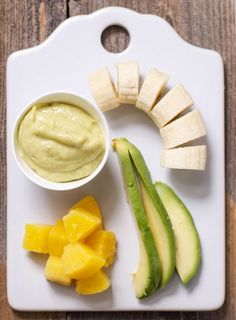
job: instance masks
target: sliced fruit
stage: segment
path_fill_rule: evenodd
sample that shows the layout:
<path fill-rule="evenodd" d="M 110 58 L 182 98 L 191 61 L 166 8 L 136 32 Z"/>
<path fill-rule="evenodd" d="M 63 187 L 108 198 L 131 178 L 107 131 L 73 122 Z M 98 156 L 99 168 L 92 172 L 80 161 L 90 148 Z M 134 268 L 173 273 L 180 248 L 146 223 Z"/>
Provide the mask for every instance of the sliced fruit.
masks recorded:
<path fill-rule="evenodd" d="M 61 257 L 63 253 L 64 247 L 66 245 L 70 242 L 69 241 L 66 235 L 64 225 L 62 220 L 58 220 L 54 226 L 52 228 L 49 233 L 48 241 L 49 253 L 50 255 L 55 256 Z"/>
<path fill-rule="evenodd" d="M 72 209 L 68 214 L 63 217 L 63 221 L 67 238 L 68 238 L 71 243 L 75 243 L 80 240 L 83 240 L 97 229 L 101 227 L 101 219 L 84 209 L 79 207 Z"/>
<path fill-rule="evenodd" d="M 188 209 L 171 188 L 167 185 L 161 182 L 156 182 L 155 186 L 162 201 L 167 211 L 172 223 L 175 237 L 176 245 L 176 265 L 177 271 L 183 283 L 186 284 L 195 276 L 198 270 L 200 264 L 201 258 L 201 252 L 200 241 L 198 233 L 195 226 L 191 215 Z"/>
<path fill-rule="evenodd" d="M 45 268 L 45 277 L 49 280 L 65 286 L 70 286 L 71 282 L 71 278 L 64 273 L 63 269 L 62 258 L 55 256 L 49 256 Z"/>
<path fill-rule="evenodd" d="M 23 248 L 26 250 L 35 252 L 39 253 L 43 253 L 47 254 L 49 252 L 48 243 L 49 232 L 51 231 L 52 227 L 51 225 L 37 224 L 26 224 L 25 227 L 25 232 L 23 242 Z"/>
<path fill-rule="evenodd" d="M 151 113 L 155 120 L 155 121 L 160 129 L 162 127 L 172 120 L 178 115 L 189 107 L 193 104 L 192 98 L 186 90 L 183 85 L 179 84 L 178 84 L 169 91 L 156 105 L 152 110 Z"/>
<path fill-rule="evenodd" d="M 102 220 L 102 214 L 98 204 L 96 200 L 93 196 L 89 195 L 90 196 L 86 196 L 74 205 L 69 211 L 73 209 L 82 208 L 88 211 L 92 214 L 93 214 Z"/>
<path fill-rule="evenodd" d="M 106 267 L 113 263 L 116 250 L 116 238 L 114 233 L 110 231 L 102 230 L 98 230 L 93 233 L 86 239 L 85 243 L 91 248 L 104 258 L 106 260 L 105 267 Z"/>
<path fill-rule="evenodd" d="M 161 276 L 161 268 L 159 259 L 153 236 L 151 231 L 149 225 L 139 190 L 129 152 L 129 143 L 124 139 L 115 139 L 113 142 L 113 148 L 117 151 L 120 162 L 124 180 L 124 184 L 126 188 L 128 199 L 134 214 L 136 221 L 139 234 L 140 244 L 140 257 L 137 271 L 135 272 L 133 280 L 136 297 L 141 299 L 149 296 L 157 290 Z"/>
<path fill-rule="evenodd" d="M 205 170 L 206 162 L 206 147 L 205 145 L 201 145 L 199 146 L 184 147 L 173 149 L 167 150 L 163 150 L 161 153 L 160 159 L 160 163 L 162 167 L 177 169 L 201 170 Z"/>
<path fill-rule="evenodd" d="M 127 63 L 121 63 L 117 64 L 118 80 L 118 92 L 120 103 L 135 104 L 138 96 L 139 90 L 139 66 L 137 62 L 129 62 Z"/>
<path fill-rule="evenodd" d="M 108 71 L 106 68 L 101 68 L 89 77 L 89 82 L 94 98 L 100 109 L 104 112 L 118 107 L 120 104 L 119 100 L 114 84 Z"/>
<path fill-rule="evenodd" d="M 168 215 L 152 183 L 150 173 L 147 167 L 143 157 L 139 150 L 132 144 L 125 140 L 124 142 L 129 151 L 133 164 L 137 173 L 137 178 L 141 193 L 142 197 L 143 204 L 150 228 L 151 229 L 159 256 L 162 268 L 162 272 L 161 277 L 160 286 L 163 287 L 169 282 L 173 274 L 175 267 L 175 245 L 174 236 L 171 223 L 169 219 Z"/>
<path fill-rule="evenodd" d="M 144 81 L 140 90 L 136 104 L 136 106 L 146 112 L 150 111 L 156 102 L 167 82 L 169 77 L 165 74 L 161 72 L 154 68 L 151 68 L 148 73 Z"/>
<path fill-rule="evenodd" d="M 99 271 L 90 277 L 86 279 L 82 279 L 77 281 L 76 284 L 76 292 L 80 294 L 86 295 L 90 295 L 100 293 L 108 289 L 110 285 L 110 281 L 106 274 L 101 270 L 99 270 Z"/>
<path fill-rule="evenodd" d="M 81 243 L 77 243 L 73 244 L 70 244 L 64 247 L 64 252 L 62 257 L 63 265 L 63 269 L 65 274 L 74 279 L 84 279 L 90 277 L 103 267 L 105 263 L 105 259 L 85 244 Z"/>
<path fill-rule="evenodd" d="M 164 144 L 167 149 L 173 148 L 196 139 L 202 137 L 206 135 L 206 129 L 199 111 L 198 110 L 194 110 L 172 122 L 164 127 L 160 129 L 160 133 L 163 140 Z"/>

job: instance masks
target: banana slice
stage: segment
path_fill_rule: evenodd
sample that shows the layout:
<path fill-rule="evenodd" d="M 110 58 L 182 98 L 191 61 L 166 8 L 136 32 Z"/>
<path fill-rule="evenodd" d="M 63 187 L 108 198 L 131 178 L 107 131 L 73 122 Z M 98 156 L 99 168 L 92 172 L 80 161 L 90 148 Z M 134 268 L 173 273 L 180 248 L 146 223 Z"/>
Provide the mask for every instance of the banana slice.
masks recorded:
<path fill-rule="evenodd" d="M 185 147 L 175 148 L 177 149 L 163 150 L 161 153 L 160 160 L 160 164 L 162 167 L 169 168 L 178 169 L 201 170 L 205 170 L 206 162 L 206 146 L 204 145 L 201 145 L 197 146 Z"/>
<path fill-rule="evenodd" d="M 166 74 L 160 72 L 156 69 L 155 68 L 151 68 L 148 73 L 144 81 L 140 90 L 136 104 L 136 106 L 146 112 L 150 111 L 154 105 L 157 99 L 160 95 L 169 78 Z"/>
<path fill-rule="evenodd" d="M 139 66 L 137 62 L 129 62 L 127 63 L 121 63 L 117 64 L 118 80 L 118 91 L 120 102 L 120 103 L 127 104 L 135 104 L 138 96 L 139 90 Z"/>
<path fill-rule="evenodd" d="M 104 112 L 118 107 L 120 104 L 116 90 L 114 84 L 108 71 L 105 67 L 98 70 L 89 77 L 89 83 L 95 100 L 100 109 Z"/>
<path fill-rule="evenodd" d="M 165 125 L 176 117 L 176 116 L 189 107 L 193 104 L 192 98 L 191 97 L 186 90 L 183 85 L 179 84 L 178 84 L 169 91 L 156 105 L 152 110 L 151 113 L 154 118 L 155 118 L 155 122 L 159 128 L 163 127 Z"/>
<path fill-rule="evenodd" d="M 163 140 L 164 144 L 167 149 L 173 148 L 180 145 L 196 139 L 206 135 L 206 129 L 199 111 L 197 110 L 193 110 L 180 118 L 161 128 L 160 133 Z"/>

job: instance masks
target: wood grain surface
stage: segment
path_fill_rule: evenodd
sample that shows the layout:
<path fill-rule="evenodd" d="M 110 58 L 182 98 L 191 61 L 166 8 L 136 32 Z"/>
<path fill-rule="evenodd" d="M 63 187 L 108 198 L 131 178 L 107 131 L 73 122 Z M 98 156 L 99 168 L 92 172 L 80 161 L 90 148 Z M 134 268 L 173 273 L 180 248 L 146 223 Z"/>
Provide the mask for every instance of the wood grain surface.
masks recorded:
<path fill-rule="evenodd" d="M 41 0 L 0 0 L 0 7 L 0 320 L 27 319 L 79 319 L 83 320 L 104 319 L 138 319 L 152 320 L 156 319 L 165 320 L 198 320 L 232 320 L 236 319 L 236 129 L 236 34 L 235 11 L 236 4 L 234 0 L 139 0 Z M 226 150 L 226 220 L 227 248 L 226 299 L 224 304 L 219 310 L 211 312 L 130 312 L 108 313 L 103 312 L 69 313 L 39 313 L 33 312 L 29 313 L 13 311 L 8 305 L 6 293 L 6 205 L 6 106 L 5 83 L 5 69 L 7 56 L 12 52 L 20 49 L 34 46 L 41 42 L 67 17 L 75 15 L 88 14 L 100 8 L 113 5 L 126 7 L 144 13 L 148 13 L 161 16 L 168 21 L 185 40 L 195 45 L 216 50 L 223 56 L 225 69 L 225 116 Z M 127 44 L 127 35 L 117 28 L 112 28 L 103 35 L 104 45 L 110 50 L 116 52 L 122 50 Z"/>

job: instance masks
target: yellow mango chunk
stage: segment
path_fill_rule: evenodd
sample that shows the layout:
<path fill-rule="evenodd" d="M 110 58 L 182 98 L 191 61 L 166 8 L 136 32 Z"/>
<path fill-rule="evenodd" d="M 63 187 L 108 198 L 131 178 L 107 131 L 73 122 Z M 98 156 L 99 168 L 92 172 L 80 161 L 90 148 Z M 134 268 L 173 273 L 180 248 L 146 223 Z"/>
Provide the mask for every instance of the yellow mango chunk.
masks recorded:
<path fill-rule="evenodd" d="M 49 232 L 50 232 L 52 228 L 53 227 L 49 225 L 37 224 L 26 224 L 25 227 L 25 232 L 23 241 L 23 245 L 22 245 L 25 250 L 31 251 L 39 253 L 43 253 L 47 254 L 49 251 L 48 244 Z"/>
<path fill-rule="evenodd" d="M 64 225 L 62 220 L 58 220 L 55 225 L 54 225 L 50 231 L 49 236 L 48 242 L 49 250 L 49 254 L 53 256 L 56 256 L 61 257 L 63 253 L 64 247 L 66 245 L 70 242 L 69 241 L 66 235 Z"/>
<path fill-rule="evenodd" d="M 74 279 L 82 279 L 90 277 L 103 267 L 105 263 L 105 259 L 96 253 L 96 252 L 86 245 L 82 243 L 78 243 L 74 244 L 70 244 L 64 247 L 64 252 L 62 257 L 63 265 L 63 269 L 66 275 Z"/>
<path fill-rule="evenodd" d="M 100 293 L 108 289 L 110 285 L 110 281 L 106 274 L 101 270 L 99 270 L 99 271 L 90 277 L 86 279 L 82 279 L 77 281 L 76 284 L 76 292 L 80 294 L 87 295 L 95 294 Z"/>
<path fill-rule="evenodd" d="M 94 197 L 89 195 L 85 197 L 75 204 L 71 209 L 71 210 L 73 209 L 82 208 L 88 211 L 92 214 L 93 214 L 102 220 L 102 214 L 98 204 L 95 198 Z"/>
<path fill-rule="evenodd" d="M 70 286 L 71 282 L 71 278 L 64 273 L 63 269 L 62 258 L 54 256 L 49 256 L 45 268 L 45 277 L 49 280 L 65 286 Z"/>
<path fill-rule="evenodd" d="M 72 209 L 68 214 L 63 217 L 63 221 L 67 238 L 68 238 L 71 243 L 75 243 L 79 241 L 83 240 L 101 226 L 101 219 L 87 211 L 87 210 L 77 207 L 79 208 Z"/>
<path fill-rule="evenodd" d="M 106 260 L 105 267 L 106 267 L 113 263 L 116 250 L 116 238 L 113 232 L 102 230 L 98 230 L 92 234 L 86 239 L 85 243 L 100 255 Z"/>

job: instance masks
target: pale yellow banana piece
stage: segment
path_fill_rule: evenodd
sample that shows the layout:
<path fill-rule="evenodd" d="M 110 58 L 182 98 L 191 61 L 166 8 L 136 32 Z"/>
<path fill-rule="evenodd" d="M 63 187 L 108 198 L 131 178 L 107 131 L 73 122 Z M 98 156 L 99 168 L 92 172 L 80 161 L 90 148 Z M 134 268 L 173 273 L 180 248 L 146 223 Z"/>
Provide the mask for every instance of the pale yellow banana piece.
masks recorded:
<path fill-rule="evenodd" d="M 155 68 L 151 68 L 148 73 L 144 81 L 140 90 L 136 104 L 136 106 L 146 112 L 150 111 L 154 105 L 161 93 L 168 80 L 169 77 L 165 74 L 160 72 L 156 69 Z"/>
<path fill-rule="evenodd" d="M 139 66 L 137 62 L 130 62 L 126 63 L 121 63 L 117 64 L 118 82 L 118 92 L 120 103 L 125 104 L 135 104 L 138 96 L 139 90 Z"/>
<path fill-rule="evenodd" d="M 162 127 L 172 120 L 179 114 L 183 111 L 185 110 L 193 104 L 192 98 L 191 97 L 186 90 L 183 85 L 179 84 L 178 84 L 169 91 L 156 105 L 152 110 L 151 113 L 154 118 L 155 118 L 155 122 L 158 126 L 160 128 Z"/>
<path fill-rule="evenodd" d="M 196 139 L 206 135 L 206 129 L 199 111 L 196 109 L 179 118 L 164 127 L 160 128 L 160 133 L 164 143 L 165 148 L 169 149 L 178 146 Z"/>
<path fill-rule="evenodd" d="M 160 160 L 160 164 L 162 167 L 169 168 L 178 169 L 201 170 L 205 170 L 206 162 L 206 146 L 204 145 L 200 145 L 198 146 L 182 147 L 173 149 L 165 150 L 164 149 L 161 153 Z"/>
<path fill-rule="evenodd" d="M 113 82 L 107 68 L 104 67 L 96 71 L 96 72 L 89 76 L 89 83 L 95 100 L 100 109 L 104 112 L 116 108 L 120 105 L 117 92 Z"/>

